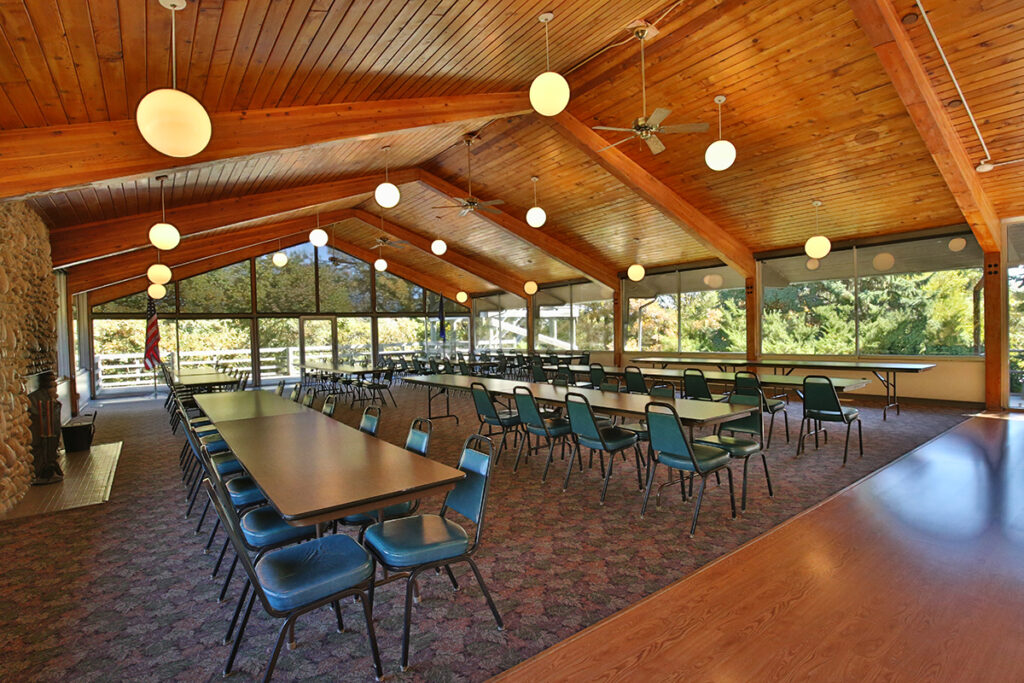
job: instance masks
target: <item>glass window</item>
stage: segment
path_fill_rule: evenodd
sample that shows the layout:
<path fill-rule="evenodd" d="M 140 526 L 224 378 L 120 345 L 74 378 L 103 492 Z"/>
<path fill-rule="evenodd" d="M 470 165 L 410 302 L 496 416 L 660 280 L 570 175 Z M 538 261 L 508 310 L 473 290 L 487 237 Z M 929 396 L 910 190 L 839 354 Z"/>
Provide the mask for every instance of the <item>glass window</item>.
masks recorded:
<path fill-rule="evenodd" d="M 92 312 L 102 314 L 137 314 L 145 317 L 149 298 L 144 290 L 109 302 L 92 307 Z M 173 282 L 167 285 L 167 295 L 156 302 L 157 313 L 173 313 L 175 309 L 175 287 Z"/>
<path fill-rule="evenodd" d="M 97 391 L 154 386 L 155 372 L 142 367 L 145 350 L 147 321 L 143 318 L 127 319 L 96 319 L 92 320 L 95 360 L 95 375 Z M 166 360 L 171 360 L 175 349 L 174 321 L 159 320 L 158 324 L 161 337 L 160 347 L 161 357 Z"/>
<path fill-rule="evenodd" d="M 429 290 L 426 290 L 426 307 L 427 313 L 436 315 L 438 308 L 438 301 L 440 295 Z M 445 298 L 444 305 L 446 313 L 464 315 L 468 313 L 468 308 L 452 300 Z"/>
<path fill-rule="evenodd" d="M 627 315 L 627 327 L 625 343 L 625 351 L 644 351 L 677 352 L 679 348 L 679 272 L 672 272 L 649 275 L 639 282 L 626 281 Z"/>
<path fill-rule="evenodd" d="M 1024 224 L 1008 225 L 1007 234 L 1008 296 L 1009 326 L 1009 360 L 1011 407 L 1024 407 Z"/>
<path fill-rule="evenodd" d="M 856 330 L 854 286 L 853 250 L 834 251 L 821 261 L 811 260 L 802 255 L 765 261 L 762 268 L 763 288 L 762 350 L 766 354 L 853 355 L 856 351 L 855 334 Z"/>
<path fill-rule="evenodd" d="M 864 354 L 927 355 L 976 355 L 983 351 L 983 287 L 982 252 L 972 237 L 958 253 L 949 249 L 950 236 L 857 249 L 860 352 Z"/>
<path fill-rule="evenodd" d="M 744 352 L 746 348 L 746 302 L 745 283 L 742 277 L 730 268 L 724 267 L 684 271 L 680 271 L 679 320 L 680 341 L 678 349 L 682 352 Z"/>
<path fill-rule="evenodd" d="M 474 299 L 476 310 L 476 350 L 484 352 L 503 350 L 526 350 L 528 342 L 526 331 L 526 300 L 518 296 L 504 293 Z"/>
<path fill-rule="evenodd" d="M 258 320 L 259 348 L 259 360 L 262 383 L 273 383 L 282 378 L 294 379 L 299 376 L 300 370 L 297 365 L 300 361 L 299 350 L 299 321 L 295 318 L 263 318 Z"/>
<path fill-rule="evenodd" d="M 272 253 L 256 258 L 257 299 L 258 309 L 261 312 L 315 312 L 315 278 L 314 247 L 310 243 L 305 242 L 282 250 L 288 257 L 287 265 L 279 268 L 272 263 Z"/>
<path fill-rule="evenodd" d="M 319 267 L 320 287 L 320 312 L 331 313 L 370 312 L 371 306 L 370 265 L 362 261 L 330 247 L 318 250 L 321 259 Z"/>
<path fill-rule="evenodd" d="M 611 289 L 591 283 L 583 283 L 543 289 L 539 291 L 535 298 L 537 305 L 535 349 L 548 351 L 591 350 L 609 350 L 613 349 L 614 315 Z"/>
<path fill-rule="evenodd" d="M 540 289 L 534 298 L 537 304 L 537 312 L 535 320 L 535 348 L 540 351 L 568 351 L 573 349 L 572 307 L 570 301 L 571 297 L 570 286 Z"/>
<path fill-rule="evenodd" d="M 212 366 L 219 362 L 221 366 L 227 366 L 240 371 L 248 371 L 252 369 L 250 323 L 248 319 L 182 319 L 177 321 L 177 334 L 179 367 Z"/>
<path fill-rule="evenodd" d="M 384 354 L 391 352 L 422 354 L 426 352 L 426 319 L 422 317 L 383 317 L 378 319 L 378 352 Z"/>
<path fill-rule="evenodd" d="M 393 313 L 398 312 L 414 312 L 421 313 L 425 312 L 425 296 L 423 288 L 387 272 L 377 273 L 376 283 L 377 311 Z"/>
<path fill-rule="evenodd" d="M 369 365 L 372 360 L 371 320 L 368 316 L 363 318 L 349 317 L 342 317 L 337 319 L 338 335 L 338 349 L 339 361 L 346 364 Z"/>
<path fill-rule="evenodd" d="M 251 313 L 250 262 L 247 260 L 179 281 L 180 312 L 185 313 Z"/>

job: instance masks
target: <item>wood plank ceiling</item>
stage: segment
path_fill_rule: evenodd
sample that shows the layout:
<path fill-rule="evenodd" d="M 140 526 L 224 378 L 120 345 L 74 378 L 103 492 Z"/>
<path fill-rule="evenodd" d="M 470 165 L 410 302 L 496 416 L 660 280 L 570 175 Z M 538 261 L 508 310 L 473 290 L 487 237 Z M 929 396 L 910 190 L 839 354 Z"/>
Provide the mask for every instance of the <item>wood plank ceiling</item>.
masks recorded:
<path fill-rule="evenodd" d="M 178 83 L 213 112 L 372 100 L 526 90 L 545 62 L 538 13 L 551 10 L 551 67 L 567 75 L 574 94 L 568 111 L 588 125 L 626 126 L 640 114 L 639 48 L 624 27 L 636 19 L 661 20 L 647 47 L 647 107 L 665 106 L 674 111 L 666 123 L 707 122 L 713 129 L 705 134 L 663 135 L 668 151 L 656 156 L 632 141 L 619 149 L 755 252 L 799 246 L 815 229 L 811 199 L 824 200 L 820 231 L 836 240 L 962 223 L 964 218 L 845 0 L 493 0 L 197 0 L 178 14 Z M 391 144 L 391 168 L 420 167 L 463 187 L 467 160 L 459 136 L 484 128 L 473 151 L 474 194 L 506 200 L 505 210 L 520 218 L 532 203 L 531 175 L 539 175 L 538 195 L 550 218 L 542 231 L 619 271 L 638 261 L 649 267 L 709 260 L 714 254 L 563 139 L 542 117 L 533 114 L 487 122 L 478 119 L 208 163 L 168 174 L 168 205 L 195 205 L 382 171 L 381 145 Z M 0 3 L 0 129 L 14 129 L 129 119 L 146 91 L 170 83 L 169 14 L 155 0 L 28 0 Z M 930 15 L 998 161 L 1024 156 L 1021 122 L 1024 45 L 1015 35 L 1024 18 L 1021 2 L 928 0 Z M 418 183 L 408 183 L 388 219 L 430 237 L 442 237 L 479 262 L 543 283 L 578 278 L 579 272 L 487 221 L 434 208 L 447 202 Z M 63 236 L 77 226 L 158 210 L 159 187 L 149 175 L 45 192 L 28 201 Z M 1003 217 L 1024 214 L 1023 164 L 998 168 L 980 179 Z M 394 260 L 444 277 L 471 293 L 493 288 L 480 279 L 418 250 L 404 249 Z M 705 166 L 702 152 L 717 135 L 717 94 L 724 94 L 723 133 L 739 149 L 736 164 L 716 174 Z M 921 21 L 906 27 L 944 102 L 956 96 Z M 948 108 L 971 159 L 983 157 L 962 107 Z M 341 224 L 356 246 L 366 246 L 376 231 L 355 219 Z M 332 199 L 332 207 L 357 205 L 376 214 L 379 208 L 364 196 Z M 267 227 L 316 210 L 309 207 L 262 220 Z M 893 0 L 899 11 L 910 12 L 911 0 Z"/>

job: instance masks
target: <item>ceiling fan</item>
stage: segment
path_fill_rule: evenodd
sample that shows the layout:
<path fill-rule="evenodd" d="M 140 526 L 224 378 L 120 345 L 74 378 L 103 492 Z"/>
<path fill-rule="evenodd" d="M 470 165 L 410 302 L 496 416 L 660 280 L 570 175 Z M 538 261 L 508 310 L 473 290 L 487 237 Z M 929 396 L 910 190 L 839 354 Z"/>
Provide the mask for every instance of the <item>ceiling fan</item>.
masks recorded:
<path fill-rule="evenodd" d="M 697 133 L 706 132 L 709 127 L 707 123 L 693 123 L 662 126 L 662 122 L 672 113 L 670 109 L 658 108 L 648 117 L 647 113 L 644 42 L 648 35 L 648 26 L 639 26 L 634 31 L 634 36 L 640 41 L 641 49 L 642 101 L 642 116 L 634 120 L 630 128 L 602 126 L 595 126 L 593 130 L 600 130 L 630 132 L 630 136 L 603 148 L 598 151 L 603 151 L 621 144 L 629 140 L 636 139 L 644 141 L 653 154 L 659 154 L 667 149 L 656 134 L 661 133 L 671 134 L 678 133 Z"/>
<path fill-rule="evenodd" d="M 472 195 L 471 145 L 479 138 L 474 134 L 465 134 L 463 139 L 467 152 L 467 198 L 451 198 L 459 204 L 433 207 L 437 209 L 460 209 L 459 215 L 464 216 L 475 211 L 486 211 L 494 213 L 501 213 L 493 206 L 504 204 L 503 200 L 498 199 L 482 201 Z"/>
<path fill-rule="evenodd" d="M 404 246 L 411 243 L 406 240 L 398 240 L 390 238 L 386 236 L 379 236 L 375 241 L 371 248 L 390 247 L 399 249 L 404 248 Z"/>

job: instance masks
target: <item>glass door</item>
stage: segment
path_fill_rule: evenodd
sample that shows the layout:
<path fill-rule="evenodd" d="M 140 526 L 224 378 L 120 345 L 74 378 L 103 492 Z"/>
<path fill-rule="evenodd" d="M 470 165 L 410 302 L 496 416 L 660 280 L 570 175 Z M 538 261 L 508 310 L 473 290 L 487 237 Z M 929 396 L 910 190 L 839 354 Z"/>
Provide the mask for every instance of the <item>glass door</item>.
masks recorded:
<path fill-rule="evenodd" d="M 337 333 L 336 318 L 332 316 L 302 316 L 299 320 L 299 340 L 300 364 L 313 363 L 337 363 Z"/>

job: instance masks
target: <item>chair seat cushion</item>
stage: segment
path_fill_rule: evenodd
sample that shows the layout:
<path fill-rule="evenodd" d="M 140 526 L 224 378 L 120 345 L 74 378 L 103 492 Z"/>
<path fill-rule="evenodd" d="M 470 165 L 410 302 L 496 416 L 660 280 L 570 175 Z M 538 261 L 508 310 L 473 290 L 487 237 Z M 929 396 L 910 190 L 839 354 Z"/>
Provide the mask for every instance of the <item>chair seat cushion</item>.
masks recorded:
<path fill-rule="evenodd" d="M 391 519 L 403 517 L 408 515 L 413 505 L 411 501 L 407 501 L 388 506 L 379 511 L 375 510 L 357 514 L 346 516 L 342 519 L 343 523 L 351 525 L 356 525 L 369 524 L 379 521 L 378 512 L 382 513 L 384 519 Z"/>
<path fill-rule="evenodd" d="M 598 427 L 603 427 L 610 426 L 614 423 L 614 418 L 610 415 L 599 413 L 595 413 L 594 416 L 595 421 Z"/>
<path fill-rule="evenodd" d="M 569 422 L 566 418 L 557 417 L 543 420 L 547 429 L 547 433 L 552 437 L 563 436 L 571 432 L 571 428 Z M 539 426 L 533 425 L 526 425 L 528 433 L 538 436 L 545 436 L 545 429 Z"/>
<path fill-rule="evenodd" d="M 482 417 L 486 423 L 497 426 L 512 426 L 520 424 L 520 419 L 518 414 L 516 411 L 508 410 L 499 410 L 497 413 L 497 418 L 486 416 Z"/>
<path fill-rule="evenodd" d="M 222 439 L 219 434 L 217 434 L 201 438 L 200 440 L 206 448 L 207 452 L 212 455 L 230 452 L 230 450 L 226 442 Z"/>
<path fill-rule="evenodd" d="M 767 405 L 769 413 L 776 413 L 782 411 L 786 409 L 786 401 L 779 399 L 766 399 Z"/>
<path fill-rule="evenodd" d="M 418 515 L 375 524 L 368 528 L 365 534 L 365 542 L 372 547 L 382 560 L 391 567 L 408 567 L 458 556 L 466 552 L 469 545 L 469 536 L 459 524 L 438 515 Z"/>
<path fill-rule="evenodd" d="M 698 437 L 694 442 L 714 446 L 726 450 L 733 457 L 747 457 L 760 451 L 760 444 L 756 441 L 750 439 L 740 438 L 720 434 Z"/>
<path fill-rule="evenodd" d="M 263 556 L 256 565 L 256 573 L 270 606 L 279 611 L 289 611 L 317 601 L 362 583 L 372 576 L 372 562 L 367 552 L 353 539 L 345 535 L 337 534 L 272 551 Z"/>
<path fill-rule="evenodd" d="M 636 433 L 614 426 L 607 426 L 603 427 L 599 427 L 605 446 L 602 446 L 600 441 L 589 439 L 583 436 L 579 436 L 579 443 L 589 448 L 599 449 L 606 448 L 610 451 L 616 451 L 633 446 L 638 440 Z"/>
<path fill-rule="evenodd" d="M 620 425 L 620 428 L 628 431 L 634 432 L 641 441 L 649 441 L 649 432 L 646 423 L 639 422 Z"/>
<path fill-rule="evenodd" d="M 694 456 L 698 463 L 701 472 L 705 472 L 729 464 L 730 456 L 728 452 L 720 448 L 695 442 L 692 446 Z M 658 453 L 658 462 L 673 468 L 691 472 L 695 471 L 693 463 L 689 457 L 665 453 Z"/>
<path fill-rule="evenodd" d="M 243 469 L 240 462 L 230 453 L 223 453 L 210 457 L 218 473 L 222 477 L 226 477 L 233 474 L 241 473 Z"/>
<path fill-rule="evenodd" d="M 315 526 L 300 527 L 289 525 L 271 506 L 266 505 L 247 512 L 240 517 L 240 525 L 246 541 L 251 547 L 262 548 L 285 543 L 315 536 Z"/>
<path fill-rule="evenodd" d="M 249 476 L 242 476 L 228 480 L 225 484 L 231 498 L 232 504 L 239 507 L 265 502 L 266 499 L 254 482 Z"/>
<path fill-rule="evenodd" d="M 858 408 L 848 407 L 843 407 L 841 412 L 810 409 L 805 409 L 805 416 L 817 420 L 829 422 L 850 422 L 858 418 L 859 412 Z"/>

